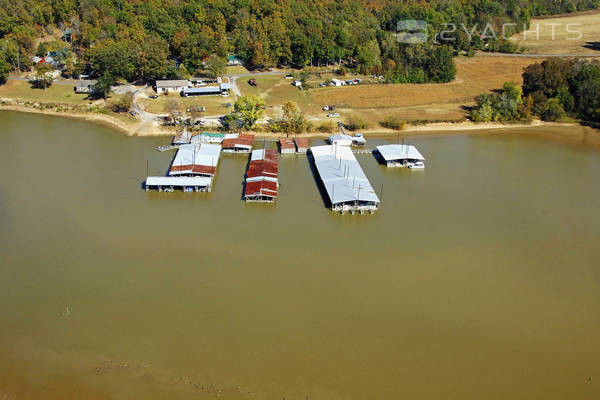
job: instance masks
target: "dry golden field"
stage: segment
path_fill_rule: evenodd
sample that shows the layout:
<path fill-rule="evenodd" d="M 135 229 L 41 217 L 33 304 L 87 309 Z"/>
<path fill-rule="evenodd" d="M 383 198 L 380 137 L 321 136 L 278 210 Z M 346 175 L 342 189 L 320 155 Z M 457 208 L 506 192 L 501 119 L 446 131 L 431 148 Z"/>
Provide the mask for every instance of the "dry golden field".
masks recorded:
<path fill-rule="evenodd" d="M 457 77 L 453 82 L 442 84 L 415 84 L 373 85 L 320 88 L 311 91 L 311 97 L 317 105 L 336 104 L 342 118 L 352 115 L 359 116 L 368 123 L 377 123 L 390 115 L 407 121 L 422 120 L 456 120 L 465 117 L 465 112 L 462 106 L 473 104 L 475 97 L 481 93 L 501 88 L 504 82 L 511 81 L 522 82 L 522 69 L 536 60 L 516 57 L 491 57 L 477 56 L 472 58 L 460 57 L 455 59 L 457 67 Z"/>
<path fill-rule="evenodd" d="M 526 35 L 522 33 L 516 35 L 511 38 L 519 47 L 524 46 L 526 49 L 526 53 L 537 54 L 565 54 L 600 55 L 600 10 L 592 11 L 549 18 L 538 18 L 532 19 L 530 27 Z M 536 32 L 539 31 L 539 40 Z"/>

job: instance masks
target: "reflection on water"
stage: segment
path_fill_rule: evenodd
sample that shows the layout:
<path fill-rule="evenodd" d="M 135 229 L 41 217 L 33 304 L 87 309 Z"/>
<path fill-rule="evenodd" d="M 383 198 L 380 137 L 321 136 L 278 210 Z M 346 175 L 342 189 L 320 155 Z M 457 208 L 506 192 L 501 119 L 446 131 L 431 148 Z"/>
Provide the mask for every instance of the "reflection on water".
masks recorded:
<path fill-rule="evenodd" d="M 223 156 L 212 193 L 146 193 L 140 189 L 149 159 L 150 174 L 164 174 L 172 154 L 154 150 L 165 138 L 127 138 L 105 128 L 70 120 L 5 112 L 0 114 L 0 277 L 0 398 L 151 398 L 362 399 L 373 398 L 532 399 L 597 398 L 600 394 L 599 238 L 600 157 L 595 149 L 536 140 L 513 134 L 412 139 L 427 159 L 427 170 L 417 172 L 381 167 L 370 154 L 356 156 L 376 189 L 383 185 L 383 207 L 374 215 L 340 216 L 325 209 L 306 156 L 281 156 L 280 193 L 276 206 L 240 202 L 246 156 Z M 373 138 L 368 145 L 387 142 Z"/>

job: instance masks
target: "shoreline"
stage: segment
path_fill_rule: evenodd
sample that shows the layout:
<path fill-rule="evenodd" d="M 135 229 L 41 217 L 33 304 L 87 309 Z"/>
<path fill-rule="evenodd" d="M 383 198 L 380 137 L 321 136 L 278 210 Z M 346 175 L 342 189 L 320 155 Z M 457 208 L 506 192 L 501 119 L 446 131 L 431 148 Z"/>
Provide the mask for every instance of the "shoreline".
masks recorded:
<path fill-rule="evenodd" d="M 392 136 L 415 137 L 424 137 L 438 135 L 485 134 L 492 130 L 511 131 L 517 129 L 539 128 L 544 127 L 550 128 L 567 127 L 575 128 L 572 134 L 567 134 L 555 132 L 538 133 L 530 133 L 526 136 L 542 137 L 546 139 L 568 143 L 579 143 L 600 148 L 600 130 L 574 123 L 547 122 L 536 120 L 528 124 L 520 123 L 511 124 L 493 123 L 476 123 L 468 121 L 458 122 L 433 122 L 417 125 L 408 125 L 404 130 L 395 130 L 382 127 L 362 130 L 359 131 L 367 136 L 388 137 Z M 127 136 L 153 137 L 168 136 L 174 136 L 174 131 L 166 130 L 144 121 L 128 124 L 110 115 L 86 113 L 61 112 L 50 110 L 42 110 L 21 105 L 0 105 L 0 110 L 55 116 L 86 121 L 111 128 Z M 246 131 L 258 138 L 276 139 L 297 136 L 280 133 Z M 331 134 L 336 132 L 311 132 L 300 134 L 301 137 L 317 139 L 327 138 Z"/>

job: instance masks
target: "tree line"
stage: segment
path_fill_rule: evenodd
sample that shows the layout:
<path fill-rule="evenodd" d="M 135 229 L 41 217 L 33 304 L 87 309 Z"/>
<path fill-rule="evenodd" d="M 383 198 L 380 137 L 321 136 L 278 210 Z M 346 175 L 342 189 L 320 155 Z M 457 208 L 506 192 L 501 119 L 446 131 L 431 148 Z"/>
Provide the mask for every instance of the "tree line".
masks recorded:
<path fill-rule="evenodd" d="M 459 28 L 451 41 L 435 44 L 436 33 L 442 31 L 445 23 L 483 27 L 489 24 L 499 31 L 502 22 L 516 22 L 518 31 L 535 15 L 569 12 L 599 7 L 600 0 L 476 0 L 472 1 L 450 0 L 187 0 L 176 1 L 164 0 L 126 1 L 122 0 L 0 0 L 0 37 L 3 50 L 0 60 L 0 79 L 4 69 L 29 68 L 28 59 L 36 52 L 34 41 L 58 29 L 65 34 L 63 38 L 75 51 L 80 68 L 102 77 L 106 71 L 116 78 L 145 81 L 161 78 L 177 78 L 204 68 L 211 55 L 222 58 L 235 53 L 252 67 L 325 65 L 340 62 L 361 72 L 384 75 L 389 82 L 447 82 L 455 77 L 452 55 L 482 47 L 479 35 L 470 38 Z M 418 19 L 427 21 L 428 42 L 419 44 L 402 44 L 397 41 L 396 30 L 397 20 Z M 494 48 L 501 48 L 498 43 L 488 43 Z"/>
<path fill-rule="evenodd" d="M 549 59 L 539 63 L 533 64 L 527 67 L 523 74 L 523 84 L 521 88 L 514 82 L 506 83 L 500 93 L 484 94 L 477 97 L 477 105 L 471 112 L 472 119 L 476 122 L 500 121 L 498 122 L 527 121 L 535 117 L 548 121 L 555 121 L 573 118 L 596 123 L 600 123 L 600 65 L 598 61 L 555 59 Z"/>

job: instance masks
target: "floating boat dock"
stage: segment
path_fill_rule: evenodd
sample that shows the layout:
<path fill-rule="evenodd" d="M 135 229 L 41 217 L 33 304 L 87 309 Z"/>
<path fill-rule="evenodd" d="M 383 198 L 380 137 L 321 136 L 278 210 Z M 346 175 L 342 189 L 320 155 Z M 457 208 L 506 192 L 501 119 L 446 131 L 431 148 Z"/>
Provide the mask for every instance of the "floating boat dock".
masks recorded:
<path fill-rule="evenodd" d="M 293 139 L 289 139 L 288 138 L 284 139 L 280 139 L 279 142 L 280 153 L 283 154 L 294 154 L 296 150 L 295 144 Z"/>
<path fill-rule="evenodd" d="M 178 150 L 168 173 L 169 176 L 205 176 L 212 177 L 215 175 L 222 147 L 218 144 L 203 143 L 198 145 L 195 144 L 181 145 Z"/>
<path fill-rule="evenodd" d="M 245 182 L 244 199 L 249 202 L 274 202 L 277 196 L 278 184 L 278 154 L 276 150 L 263 149 L 253 150 L 251 155 Z"/>
<path fill-rule="evenodd" d="M 425 159 L 415 146 L 400 144 L 392 144 L 388 145 L 377 146 L 377 149 L 387 167 L 405 167 L 413 163 L 426 161 Z"/>
<path fill-rule="evenodd" d="M 171 192 L 177 189 L 187 192 L 200 192 L 211 191 L 212 178 L 199 176 L 195 177 L 171 177 L 149 176 L 145 182 L 145 190 L 155 189 L 161 192 Z"/>
<path fill-rule="evenodd" d="M 215 175 L 219 160 L 221 149 L 219 144 L 202 143 L 200 144 L 183 144 L 178 146 L 178 150 L 168 172 L 168 176 L 163 177 L 149 176 L 145 182 L 145 188 L 147 192 L 150 189 L 169 192 L 180 189 L 186 192 L 198 192 L 211 191 L 213 179 Z"/>
<path fill-rule="evenodd" d="M 353 214 L 357 212 L 363 213 L 367 211 L 372 213 L 379 208 L 380 201 L 350 148 L 346 146 L 327 145 L 311 147 L 311 152 L 314 158 L 315 165 L 331 204 L 332 211 L 340 211 L 343 215 L 347 211 Z"/>
<path fill-rule="evenodd" d="M 219 133 L 207 132 L 203 132 L 199 135 L 196 135 L 191 138 L 190 143 L 216 143 L 221 144 L 223 140 L 228 139 L 234 139 L 239 137 L 238 133 Z"/>
<path fill-rule="evenodd" d="M 310 146 L 309 147 L 309 142 L 308 138 L 296 138 L 294 139 L 296 146 L 296 152 L 299 154 L 303 154 L 307 153 L 308 150 Z"/>
<path fill-rule="evenodd" d="M 227 138 L 222 140 L 221 146 L 224 153 L 249 153 L 251 152 L 254 139 L 254 135 L 246 134 L 240 134 L 234 138 Z"/>
<path fill-rule="evenodd" d="M 187 129 L 187 127 L 183 127 L 185 128 L 181 131 L 177 132 L 173 139 L 172 144 L 175 145 L 187 144 L 190 143 L 190 138 L 191 140 L 192 135 Z"/>

